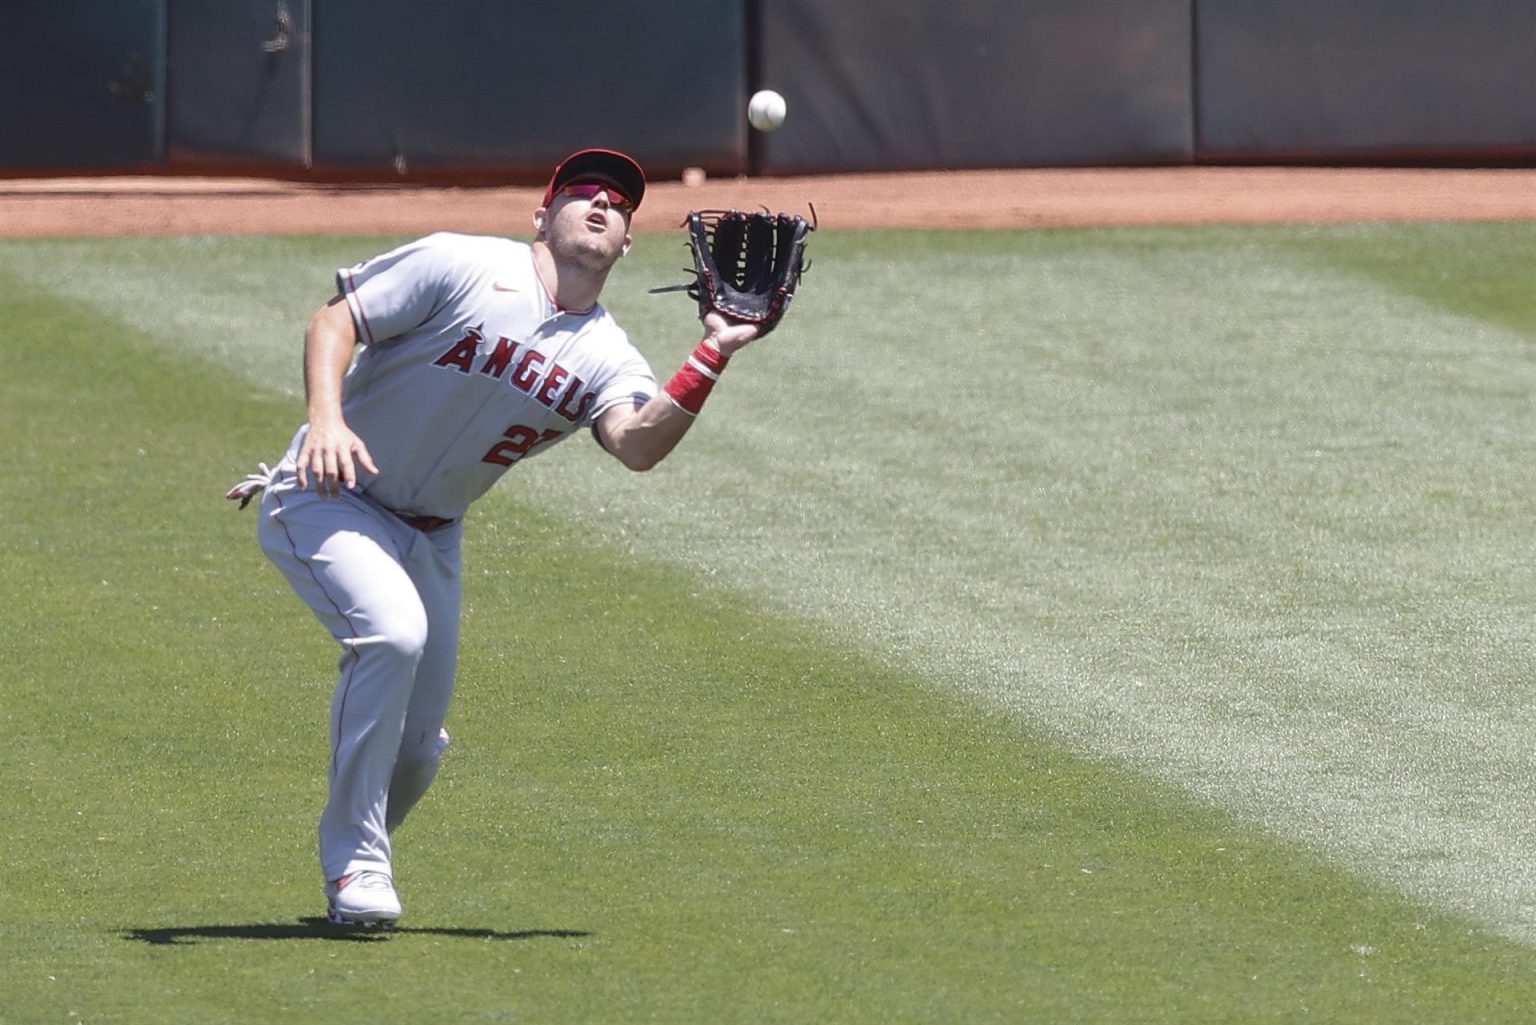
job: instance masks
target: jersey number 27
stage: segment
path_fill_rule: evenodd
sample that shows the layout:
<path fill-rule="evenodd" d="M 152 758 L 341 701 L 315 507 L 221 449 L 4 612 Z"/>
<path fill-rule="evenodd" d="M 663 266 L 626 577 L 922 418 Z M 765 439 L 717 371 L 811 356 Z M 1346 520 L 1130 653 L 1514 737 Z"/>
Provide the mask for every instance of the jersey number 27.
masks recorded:
<path fill-rule="evenodd" d="M 536 446 L 554 441 L 563 436 L 564 432 L 556 429 L 548 429 L 541 434 L 534 428 L 522 425 L 515 425 L 504 431 L 504 439 L 493 446 L 483 457 L 482 461 L 498 465 L 509 467 L 529 453 Z"/>

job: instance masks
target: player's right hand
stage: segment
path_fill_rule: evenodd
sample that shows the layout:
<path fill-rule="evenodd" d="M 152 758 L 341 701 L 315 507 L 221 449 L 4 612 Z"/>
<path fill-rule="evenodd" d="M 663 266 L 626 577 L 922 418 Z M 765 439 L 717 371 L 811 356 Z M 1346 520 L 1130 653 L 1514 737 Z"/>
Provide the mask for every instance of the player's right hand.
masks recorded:
<path fill-rule="evenodd" d="M 301 488 L 309 489 L 311 478 L 320 497 L 339 497 L 343 490 L 350 490 L 356 487 L 358 465 L 376 476 L 379 472 L 364 442 L 344 424 L 334 425 L 311 423 L 298 455 L 296 469 Z"/>

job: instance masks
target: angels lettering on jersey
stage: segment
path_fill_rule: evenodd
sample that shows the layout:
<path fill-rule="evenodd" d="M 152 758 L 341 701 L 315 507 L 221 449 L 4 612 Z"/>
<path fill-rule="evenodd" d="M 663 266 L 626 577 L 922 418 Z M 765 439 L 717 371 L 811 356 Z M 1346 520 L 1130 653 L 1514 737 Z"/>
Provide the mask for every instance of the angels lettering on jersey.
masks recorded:
<path fill-rule="evenodd" d="M 363 346 L 344 386 L 343 408 L 348 424 L 365 442 L 381 472 L 360 483 L 367 495 L 392 509 L 448 518 L 458 517 L 513 464 L 594 423 L 607 409 L 655 395 L 657 386 L 649 365 L 602 305 L 581 313 L 558 309 L 538 276 L 529 246 L 510 239 L 438 233 L 338 272 L 338 290 L 349 306 Z"/>
<path fill-rule="evenodd" d="M 432 364 L 436 367 L 467 376 L 477 374 L 501 381 L 549 409 L 574 427 L 581 424 L 593 405 L 598 393 L 587 388 L 585 381 L 535 348 L 522 345 L 504 336 L 487 345 L 482 329 L 468 329 L 462 338 L 448 347 Z M 505 438 L 487 451 L 483 461 L 508 467 L 539 445 L 559 440 L 569 428 L 552 427 L 540 432 L 529 426 L 514 425 L 505 432 Z"/>

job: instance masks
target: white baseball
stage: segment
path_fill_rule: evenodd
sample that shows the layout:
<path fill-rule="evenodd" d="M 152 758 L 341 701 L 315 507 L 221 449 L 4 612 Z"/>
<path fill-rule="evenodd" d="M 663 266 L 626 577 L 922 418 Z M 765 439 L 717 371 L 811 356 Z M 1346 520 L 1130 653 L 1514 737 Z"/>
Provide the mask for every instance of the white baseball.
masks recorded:
<path fill-rule="evenodd" d="M 775 130 L 783 124 L 787 113 L 787 105 L 783 95 L 773 90 L 761 90 L 752 95 L 748 104 L 747 115 L 750 124 L 759 131 L 768 132 Z"/>

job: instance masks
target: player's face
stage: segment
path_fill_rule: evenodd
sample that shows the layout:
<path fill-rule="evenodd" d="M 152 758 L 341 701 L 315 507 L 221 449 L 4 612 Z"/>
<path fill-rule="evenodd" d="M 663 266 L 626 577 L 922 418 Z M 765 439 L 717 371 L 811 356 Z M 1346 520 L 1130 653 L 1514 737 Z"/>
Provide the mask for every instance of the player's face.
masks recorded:
<path fill-rule="evenodd" d="M 577 183 L 557 194 L 536 224 L 552 252 L 590 270 L 601 271 L 609 269 L 629 249 L 629 204 L 617 190 L 596 187 L 588 183 Z"/>

